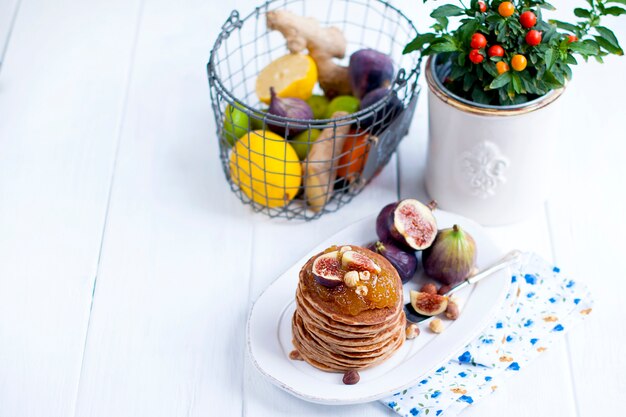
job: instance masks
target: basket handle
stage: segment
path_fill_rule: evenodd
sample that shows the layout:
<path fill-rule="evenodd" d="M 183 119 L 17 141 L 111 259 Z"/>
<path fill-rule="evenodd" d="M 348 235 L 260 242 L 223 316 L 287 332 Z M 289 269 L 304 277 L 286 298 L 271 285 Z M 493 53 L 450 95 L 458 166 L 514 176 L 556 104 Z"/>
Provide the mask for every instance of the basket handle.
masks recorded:
<path fill-rule="evenodd" d="M 234 30 L 241 27 L 243 22 L 240 18 L 239 12 L 237 10 L 233 10 L 230 15 L 226 21 L 222 26 L 222 31 L 228 34 L 229 34 Z"/>
<path fill-rule="evenodd" d="M 404 87 L 406 85 L 407 81 L 406 72 L 404 68 L 401 68 L 398 72 L 398 73 L 393 83 L 400 87 Z"/>

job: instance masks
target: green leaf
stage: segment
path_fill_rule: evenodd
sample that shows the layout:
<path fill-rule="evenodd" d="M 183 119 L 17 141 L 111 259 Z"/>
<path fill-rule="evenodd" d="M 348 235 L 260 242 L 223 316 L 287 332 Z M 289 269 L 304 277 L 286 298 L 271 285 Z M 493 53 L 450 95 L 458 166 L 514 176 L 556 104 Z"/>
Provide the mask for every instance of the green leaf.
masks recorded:
<path fill-rule="evenodd" d="M 554 88 L 559 88 L 563 86 L 563 84 L 557 79 L 553 73 L 549 71 L 545 71 L 542 81 L 543 81 L 550 86 Z"/>
<path fill-rule="evenodd" d="M 434 9 L 430 16 L 436 18 L 440 17 L 459 16 L 465 14 L 465 10 L 455 5 L 447 4 Z"/>
<path fill-rule="evenodd" d="M 565 58 L 565 62 L 569 65 L 577 65 L 578 63 L 576 59 L 572 54 L 568 54 L 566 60 Z"/>
<path fill-rule="evenodd" d="M 616 47 L 604 38 L 598 36 L 594 36 L 595 39 L 601 47 L 605 49 L 609 52 L 613 54 L 619 55 L 623 55 L 623 50 L 620 48 Z"/>
<path fill-rule="evenodd" d="M 557 59 L 557 55 L 553 49 L 548 49 L 544 55 L 544 59 L 546 63 L 547 68 L 549 69 L 553 66 Z"/>
<path fill-rule="evenodd" d="M 571 32 L 575 32 L 579 30 L 578 26 L 565 22 L 564 22 L 557 20 L 550 20 L 549 22 L 552 24 L 556 25 L 559 29 L 566 30 Z"/>
<path fill-rule="evenodd" d="M 488 94 L 483 91 L 482 89 L 477 87 L 473 89 L 472 94 L 472 100 L 475 102 L 483 104 L 490 104 L 491 100 Z"/>
<path fill-rule="evenodd" d="M 459 49 L 455 43 L 452 43 L 448 41 L 444 41 L 444 42 L 435 43 L 431 45 L 428 49 L 429 49 L 434 52 L 440 53 L 441 52 L 451 52 L 458 51 Z"/>
<path fill-rule="evenodd" d="M 569 47 L 572 51 L 578 53 L 582 55 L 596 55 L 600 52 L 597 44 L 595 41 L 587 40 L 584 41 L 580 41 L 571 43 Z"/>
<path fill-rule="evenodd" d="M 626 9 L 616 6 L 612 6 L 604 9 L 604 11 L 603 11 L 605 15 L 619 16 L 623 14 L 626 14 Z"/>
<path fill-rule="evenodd" d="M 556 7 L 549 3 L 541 3 L 543 4 L 539 4 L 539 7 L 544 9 L 552 11 L 556 10 Z"/>
<path fill-rule="evenodd" d="M 522 83 L 520 78 L 517 74 L 513 73 L 512 75 L 511 73 L 511 80 L 513 87 L 514 91 L 518 94 L 522 94 L 526 92 L 523 90 Z"/>
<path fill-rule="evenodd" d="M 511 74 L 510 72 L 506 72 L 502 74 L 501 74 L 492 81 L 488 88 L 491 89 L 497 89 L 502 87 L 505 86 L 511 82 Z"/>
<path fill-rule="evenodd" d="M 595 29 L 601 36 L 603 38 L 608 42 L 612 44 L 616 48 L 621 50 L 618 40 L 614 33 L 609 29 L 605 27 L 601 26 L 596 26 Z"/>
<path fill-rule="evenodd" d="M 409 43 L 405 47 L 402 54 L 406 54 L 418 50 L 422 49 L 425 44 L 429 44 L 435 40 L 437 36 L 432 33 L 427 33 L 423 34 L 419 34 Z"/>
<path fill-rule="evenodd" d="M 606 3 L 617 3 L 621 4 L 626 5 L 626 0 L 607 0 Z"/>
<path fill-rule="evenodd" d="M 591 16 L 591 12 L 588 10 L 581 8 L 575 8 L 574 11 L 575 16 L 583 18 L 588 18 Z"/>

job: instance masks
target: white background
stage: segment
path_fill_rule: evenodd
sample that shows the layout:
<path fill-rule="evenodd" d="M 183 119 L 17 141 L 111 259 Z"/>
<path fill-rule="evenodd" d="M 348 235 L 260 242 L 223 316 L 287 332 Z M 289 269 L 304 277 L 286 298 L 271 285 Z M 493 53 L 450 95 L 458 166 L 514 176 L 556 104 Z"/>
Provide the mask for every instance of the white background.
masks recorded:
<path fill-rule="evenodd" d="M 81 0 L 0 0 L 0 221 L 0 417 L 57 416 L 148 417 L 201 416 L 387 416 L 391 413 L 378 403 L 332 408 L 305 403 L 278 390 L 262 379 L 244 354 L 244 325 L 249 306 L 264 287 L 321 240 L 400 196 L 426 199 L 423 183 L 427 112 L 426 94 L 421 95 L 411 132 L 381 175 L 360 195 L 339 212 L 310 223 L 272 221 L 242 205 L 229 190 L 220 165 L 205 71 L 209 50 L 230 10 L 251 11 L 255 1 Z M 535 251 L 591 285 L 598 305 L 589 319 L 489 398 L 467 410 L 465 416 L 616 416 L 626 388 L 624 297 L 626 291 L 625 240 L 626 232 L 626 106 L 626 58 L 609 57 L 606 64 L 579 65 L 563 99 L 565 112 L 554 168 L 559 179 L 547 203 L 522 224 L 488 230 L 503 246 Z M 423 30 L 429 7 L 416 0 L 394 0 Z M 606 21 L 626 45 L 626 17 Z M 557 6 L 584 2 L 559 0 Z"/>

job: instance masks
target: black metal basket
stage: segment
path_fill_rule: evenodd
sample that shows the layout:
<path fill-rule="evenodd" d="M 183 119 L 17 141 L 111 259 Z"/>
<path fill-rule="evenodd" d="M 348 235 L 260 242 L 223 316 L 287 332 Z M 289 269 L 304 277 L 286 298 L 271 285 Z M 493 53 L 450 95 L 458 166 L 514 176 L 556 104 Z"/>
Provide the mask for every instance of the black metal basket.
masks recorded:
<path fill-rule="evenodd" d="M 222 167 L 233 192 L 256 211 L 275 217 L 310 220 L 337 210 L 352 199 L 386 165 L 401 139 L 406 136 L 413 116 L 419 92 L 418 82 L 421 58 L 418 54 L 402 55 L 403 47 L 418 34 L 412 23 L 400 10 L 382 0 L 269 0 L 242 19 L 236 10 L 231 13 L 213 47 L 207 67 L 211 96 L 219 141 Z M 285 118 L 263 113 L 254 87 L 257 74 L 270 62 L 288 53 L 283 35 L 266 29 L 265 12 L 284 8 L 299 15 L 314 17 L 324 26 L 335 26 L 342 30 L 349 44 L 344 65 L 352 52 L 365 48 L 372 48 L 391 55 L 397 75 L 387 96 L 372 106 L 341 118 L 318 120 L 302 120 Z M 323 161 L 306 158 L 299 163 L 288 157 L 287 141 L 274 139 L 269 133 L 268 124 L 288 129 L 332 129 L 332 137 L 324 139 L 344 147 L 334 146 L 332 156 Z M 239 132 L 256 130 L 262 138 L 262 150 L 252 144 L 255 137 L 232 146 L 237 140 L 233 117 L 225 113 L 228 105 L 247 114 L 246 124 Z M 321 181 L 313 181 L 311 169 L 314 165 L 323 169 Z M 316 141 L 310 135 L 303 143 L 310 149 Z M 390 100 L 401 103 L 403 109 L 389 105 Z M 312 203 L 309 192 L 322 197 Z M 224 128 L 226 119 L 231 128 Z M 296 162 L 300 171 L 294 169 Z"/>

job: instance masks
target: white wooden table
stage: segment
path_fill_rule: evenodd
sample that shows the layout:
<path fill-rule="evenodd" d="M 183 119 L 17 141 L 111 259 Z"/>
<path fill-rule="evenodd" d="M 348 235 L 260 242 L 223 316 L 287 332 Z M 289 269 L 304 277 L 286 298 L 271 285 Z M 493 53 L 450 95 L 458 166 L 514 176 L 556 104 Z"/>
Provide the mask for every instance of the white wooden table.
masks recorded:
<path fill-rule="evenodd" d="M 412 130 L 382 174 L 360 195 L 339 212 L 310 223 L 274 221 L 253 213 L 229 192 L 219 162 L 205 71 L 210 46 L 231 9 L 251 10 L 255 1 L 184 0 L 114 0 L 86 2 L 78 0 L 0 0 L 0 413 L 1 417 L 58 416 L 146 417 L 207 416 L 390 416 L 390 412 L 379 404 L 329 408 L 296 400 L 264 381 L 248 361 L 244 349 L 244 325 L 250 304 L 266 285 L 319 241 L 398 197 L 426 198 L 423 181 L 427 113 L 426 94 L 421 96 Z M 466 416 L 614 416 L 626 387 L 626 327 L 624 321 L 626 208 L 626 58 L 610 57 L 604 66 L 593 63 L 578 68 L 564 99 L 567 113 L 557 159 L 558 182 L 548 202 L 525 223 L 488 230 L 504 246 L 536 251 L 591 284 L 598 306 L 588 320 L 489 398 L 465 411 Z M 416 0 L 394 1 L 424 30 L 430 5 Z M 610 22 L 626 45 L 626 18 Z"/>

